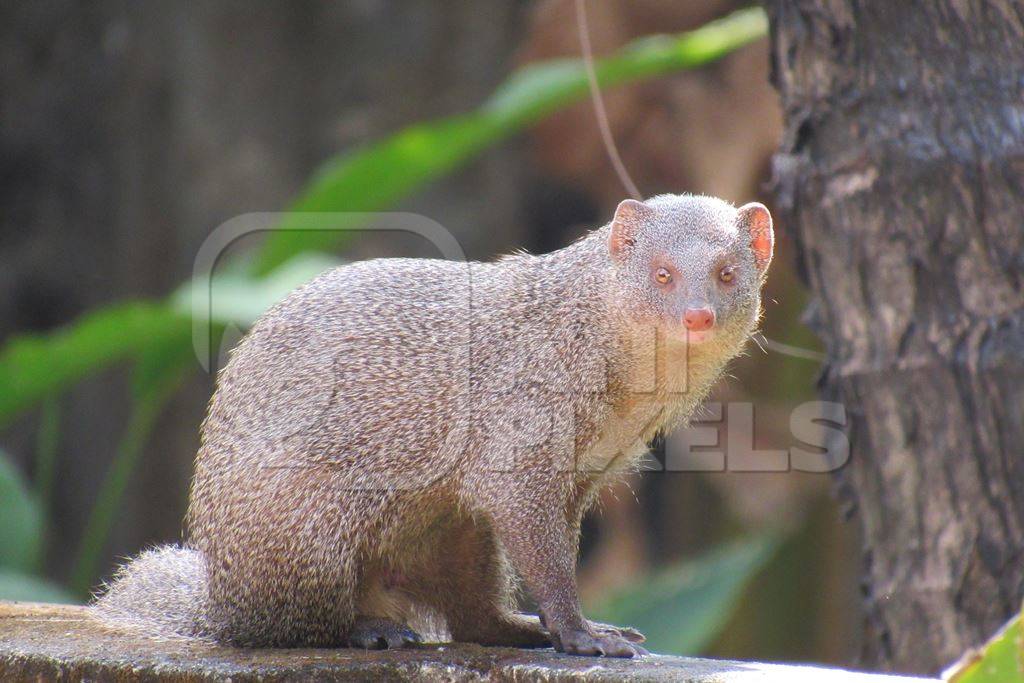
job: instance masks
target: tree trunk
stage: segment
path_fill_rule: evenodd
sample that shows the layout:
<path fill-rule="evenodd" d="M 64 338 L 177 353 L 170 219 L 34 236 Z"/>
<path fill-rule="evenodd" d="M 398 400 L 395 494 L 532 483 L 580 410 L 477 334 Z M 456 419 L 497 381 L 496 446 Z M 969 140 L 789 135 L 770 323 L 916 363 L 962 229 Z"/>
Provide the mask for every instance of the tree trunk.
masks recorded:
<path fill-rule="evenodd" d="M 1020 607 L 1024 577 L 1024 109 L 1024 5 L 1015 1 L 767 0 L 772 26 L 774 76 L 785 110 L 786 136 L 774 166 L 782 229 L 798 243 L 802 269 L 816 296 L 808 318 L 827 344 L 828 358 L 822 378 L 823 393 L 847 406 L 853 451 L 838 480 L 861 520 L 865 546 L 866 665 L 911 672 L 934 672 L 982 641 Z"/>

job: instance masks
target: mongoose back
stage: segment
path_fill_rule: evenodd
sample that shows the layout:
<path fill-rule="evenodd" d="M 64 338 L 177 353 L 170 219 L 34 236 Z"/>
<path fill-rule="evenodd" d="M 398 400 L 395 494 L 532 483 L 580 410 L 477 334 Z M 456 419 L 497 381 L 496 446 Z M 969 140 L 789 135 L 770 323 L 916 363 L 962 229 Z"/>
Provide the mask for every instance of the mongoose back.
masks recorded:
<path fill-rule="evenodd" d="M 570 653 L 630 657 L 643 651 L 639 632 L 588 621 L 580 612 L 575 573 L 581 517 L 601 486 L 633 466 L 654 434 L 686 420 L 754 330 L 760 314 L 760 291 L 773 251 L 772 217 L 761 203 L 735 208 L 722 200 L 684 194 L 621 201 L 611 222 L 561 250 L 544 255 L 515 254 L 487 264 L 418 259 L 382 259 L 356 263 L 325 272 L 267 311 L 238 345 L 222 371 L 204 423 L 190 496 L 185 544 L 148 550 L 121 569 L 91 610 L 105 622 L 158 634 L 196 637 L 239 646 L 323 646 L 398 647 L 419 642 L 418 631 L 489 645 L 546 646 Z M 540 607 L 540 620 L 513 611 L 519 578 Z"/>

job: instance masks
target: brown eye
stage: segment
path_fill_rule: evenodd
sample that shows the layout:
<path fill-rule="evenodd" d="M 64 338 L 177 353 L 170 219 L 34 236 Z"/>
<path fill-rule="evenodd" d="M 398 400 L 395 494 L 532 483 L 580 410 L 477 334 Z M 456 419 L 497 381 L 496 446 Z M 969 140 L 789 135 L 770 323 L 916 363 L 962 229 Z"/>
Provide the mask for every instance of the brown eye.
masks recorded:
<path fill-rule="evenodd" d="M 656 280 L 661 284 L 668 284 L 672 279 L 672 275 L 667 269 L 663 267 L 659 267 L 656 272 L 655 275 Z"/>
<path fill-rule="evenodd" d="M 727 266 L 722 268 L 719 274 L 720 281 L 727 284 L 733 282 L 735 275 L 733 266 Z"/>

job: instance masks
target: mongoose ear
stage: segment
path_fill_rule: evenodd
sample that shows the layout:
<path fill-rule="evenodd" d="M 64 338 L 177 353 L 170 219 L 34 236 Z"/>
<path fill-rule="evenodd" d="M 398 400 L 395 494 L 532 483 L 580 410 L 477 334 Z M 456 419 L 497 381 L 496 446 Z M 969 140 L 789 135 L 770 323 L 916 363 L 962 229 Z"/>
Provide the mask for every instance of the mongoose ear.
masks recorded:
<path fill-rule="evenodd" d="M 756 267 L 762 274 L 766 271 L 772 259 L 774 246 L 773 222 L 769 211 L 762 203 L 752 202 L 742 206 L 738 210 L 738 220 L 740 225 L 747 230 L 750 236 L 750 245 L 754 254 Z"/>
<path fill-rule="evenodd" d="M 613 259 L 620 261 L 626 257 L 635 242 L 637 232 L 644 219 L 649 215 L 650 209 L 641 202 L 633 199 L 626 199 L 619 203 L 612 222 L 609 240 L 609 251 Z"/>

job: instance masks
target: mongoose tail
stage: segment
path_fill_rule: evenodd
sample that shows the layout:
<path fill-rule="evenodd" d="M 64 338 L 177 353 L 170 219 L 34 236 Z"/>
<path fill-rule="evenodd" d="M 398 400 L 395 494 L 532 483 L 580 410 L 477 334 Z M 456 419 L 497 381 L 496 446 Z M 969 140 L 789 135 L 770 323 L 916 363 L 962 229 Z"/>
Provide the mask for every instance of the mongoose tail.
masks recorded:
<path fill-rule="evenodd" d="M 199 551 L 174 545 L 163 545 L 145 551 L 120 568 L 91 608 L 104 622 L 135 629 L 143 633 L 165 637 L 209 638 L 211 634 L 205 623 L 208 599 L 205 562 Z"/>

